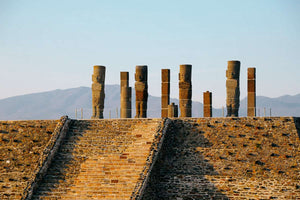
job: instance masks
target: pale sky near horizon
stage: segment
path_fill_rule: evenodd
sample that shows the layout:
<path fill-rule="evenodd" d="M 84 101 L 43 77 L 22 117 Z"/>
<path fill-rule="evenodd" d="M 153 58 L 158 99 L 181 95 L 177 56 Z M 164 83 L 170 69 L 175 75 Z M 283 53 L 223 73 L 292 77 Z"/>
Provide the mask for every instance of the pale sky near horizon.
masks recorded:
<path fill-rule="evenodd" d="M 0 0 L 0 99 L 18 95 L 84 86 L 91 86 L 91 77 L 93 65 L 106 65 L 106 84 L 119 84 L 119 71 L 130 71 L 130 85 L 134 87 L 134 74 L 135 66 L 142 64 L 148 65 L 148 74 L 149 94 L 160 97 L 160 69 L 165 68 L 171 69 L 171 96 L 178 99 L 178 73 L 180 64 L 192 64 L 193 100 L 202 102 L 202 93 L 207 90 L 213 91 L 213 107 L 225 107 L 226 91 L 225 84 L 226 80 L 225 73 L 228 60 L 241 60 L 241 98 L 245 98 L 247 91 L 247 67 L 257 67 L 257 95 L 276 97 L 287 94 L 292 95 L 300 93 L 300 0 L 230 0 L 222 1 L 218 0 L 170 1 L 155 0 L 147 1 L 130 0 L 124 1 L 84 0 L 53 0 L 49 1 L 27 0 Z"/>

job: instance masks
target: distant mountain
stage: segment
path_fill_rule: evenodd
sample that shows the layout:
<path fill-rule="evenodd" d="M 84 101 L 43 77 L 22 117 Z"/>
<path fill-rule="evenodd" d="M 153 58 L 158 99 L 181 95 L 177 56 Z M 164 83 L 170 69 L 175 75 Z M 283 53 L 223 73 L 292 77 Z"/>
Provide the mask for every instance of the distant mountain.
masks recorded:
<path fill-rule="evenodd" d="M 274 116 L 300 116 L 300 94 L 298 94 L 293 96 L 289 95 L 286 95 L 275 98 L 271 98 L 262 96 L 257 96 L 257 114 L 261 116 L 265 115 L 264 114 L 264 110 L 266 110 L 266 115 L 269 116 L 270 112 L 270 108 L 271 110 L 271 115 Z M 247 114 L 247 100 L 246 98 L 241 101 L 241 105 L 240 114 L 242 116 L 246 116 Z"/>
<path fill-rule="evenodd" d="M 77 107 L 77 118 L 81 118 L 81 107 L 83 110 L 83 118 L 88 119 L 90 118 L 92 111 L 91 109 L 92 105 L 91 88 L 87 87 L 79 87 L 70 89 L 60 90 L 17 96 L 0 100 L 0 120 L 10 120 L 33 119 L 56 119 L 63 115 L 67 115 L 72 118 L 75 118 L 75 110 Z M 271 98 L 259 96 L 257 98 L 257 107 L 260 111 L 260 116 L 264 115 L 264 108 L 266 108 L 266 114 L 269 115 L 270 108 L 272 108 L 272 116 L 300 116 L 300 94 L 293 96 L 286 95 L 276 98 Z M 106 94 L 104 116 L 106 118 L 116 118 L 117 114 L 120 115 L 119 111 L 120 107 L 120 90 L 119 85 L 105 85 L 105 92 Z M 149 95 L 148 104 L 148 117 L 160 117 L 160 112 L 161 102 L 160 97 L 157 97 Z M 203 113 L 203 104 L 199 102 L 193 102 L 193 117 L 202 117 Z M 246 116 L 246 111 L 247 99 L 241 100 L 240 116 Z M 134 91 L 133 89 L 132 102 L 132 115 L 134 118 L 135 112 L 135 98 Z M 213 116 L 215 117 L 222 116 L 222 109 L 213 109 Z M 178 99 L 171 99 L 171 102 L 178 104 Z"/>

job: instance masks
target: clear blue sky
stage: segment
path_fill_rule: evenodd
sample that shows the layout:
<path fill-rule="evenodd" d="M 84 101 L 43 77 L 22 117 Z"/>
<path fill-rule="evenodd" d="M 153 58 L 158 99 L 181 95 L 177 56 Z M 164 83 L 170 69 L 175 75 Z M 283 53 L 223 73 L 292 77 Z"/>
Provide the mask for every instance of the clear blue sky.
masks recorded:
<path fill-rule="evenodd" d="M 93 1 L 59 0 L 40 1 L 36 0 L 0 0 L 0 99 L 4 98 L 29 93 L 91 85 L 92 66 L 98 64 L 107 66 L 106 84 L 119 84 L 119 71 L 130 71 L 130 85 L 134 85 L 134 70 L 136 65 L 143 64 L 149 65 L 149 93 L 156 96 L 160 96 L 160 68 L 171 68 L 171 96 L 178 97 L 178 75 L 179 65 L 189 63 L 193 65 L 192 73 L 193 99 L 202 102 L 202 92 L 208 90 L 213 91 L 213 106 L 218 107 L 224 106 L 226 94 L 225 85 L 225 73 L 227 61 L 234 59 L 241 61 L 241 98 L 246 97 L 246 85 L 247 67 L 257 67 L 257 95 L 275 97 L 287 94 L 293 95 L 300 93 L 300 0 L 226 0 L 165 1 L 97 0 Z"/>

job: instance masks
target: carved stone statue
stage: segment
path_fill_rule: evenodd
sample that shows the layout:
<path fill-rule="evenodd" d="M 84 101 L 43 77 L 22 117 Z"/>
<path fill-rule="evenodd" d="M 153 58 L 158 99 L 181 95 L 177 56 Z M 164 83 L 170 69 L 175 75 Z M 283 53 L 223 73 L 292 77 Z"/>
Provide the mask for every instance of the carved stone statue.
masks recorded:
<path fill-rule="evenodd" d="M 192 92 L 191 75 L 192 65 L 180 65 L 179 82 L 179 101 L 180 113 L 180 117 L 191 117 L 192 115 L 192 100 L 191 102 Z"/>
<path fill-rule="evenodd" d="M 148 75 L 147 66 L 145 65 L 141 66 L 136 66 L 135 79 L 135 84 L 136 102 L 136 114 L 135 118 L 146 118 L 147 116 L 147 109 L 148 91 L 147 77 Z"/>
<path fill-rule="evenodd" d="M 94 72 L 92 76 L 92 100 L 93 114 L 91 118 L 94 119 L 103 119 L 104 102 L 105 96 L 105 72 L 105 66 L 100 66 L 96 65 L 95 67 L 94 65 Z"/>
<path fill-rule="evenodd" d="M 240 72 L 240 61 L 228 61 L 228 68 L 226 71 L 226 76 L 227 78 L 226 82 L 227 98 L 226 102 L 227 110 L 227 117 L 238 117 L 238 113 L 240 102 L 239 98 L 240 96 L 239 80 Z"/>

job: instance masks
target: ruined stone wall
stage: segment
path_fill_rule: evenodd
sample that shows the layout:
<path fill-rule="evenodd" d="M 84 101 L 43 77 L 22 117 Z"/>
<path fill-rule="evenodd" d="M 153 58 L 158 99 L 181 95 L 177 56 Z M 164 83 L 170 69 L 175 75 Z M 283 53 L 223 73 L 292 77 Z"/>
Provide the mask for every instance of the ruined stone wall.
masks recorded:
<path fill-rule="evenodd" d="M 51 137 L 59 120 L 29 120 L 27 121 L 0 121 L 0 199 L 21 199 L 24 191 L 38 167 L 39 159 Z"/>
<path fill-rule="evenodd" d="M 270 118 L 185 118 L 173 120 L 173 124 L 168 130 L 164 140 L 164 143 L 152 171 L 142 199 L 300 199 L 300 148 L 299 133 L 300 129 L 296 129 L 295 124 L 300 128 L 300 122 L 299 118 L 292 118 L 288 117 L 278 118 Z"/>

